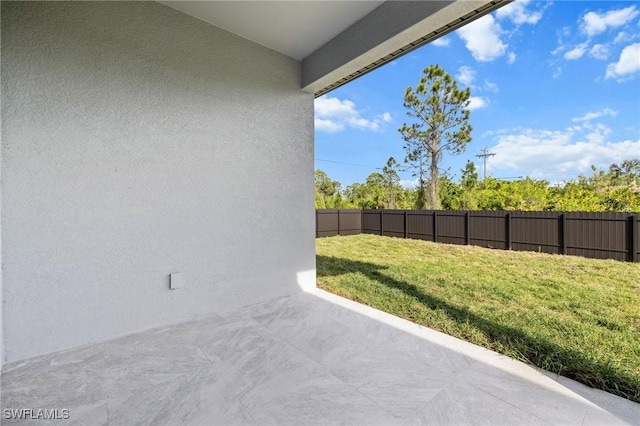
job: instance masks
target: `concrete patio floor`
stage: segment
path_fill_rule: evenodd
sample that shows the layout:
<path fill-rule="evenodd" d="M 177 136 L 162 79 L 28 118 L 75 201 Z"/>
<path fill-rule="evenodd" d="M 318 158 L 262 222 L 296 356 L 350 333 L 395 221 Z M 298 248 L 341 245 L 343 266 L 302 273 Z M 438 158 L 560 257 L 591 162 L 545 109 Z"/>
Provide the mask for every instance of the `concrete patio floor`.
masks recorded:
<path fill-rule="evenodd" d="M 418 424 L 563 424 L 567 425 L 640 424 L 640 405 L 567 379 L 541 371 L 490 351 L 325 292 L 317 290 L 265 302 L 204 319 L 162 328 L 6 365 L 2 374 L 2 424 L 15 423 L 6 419 L 6 409 L 69 409 L 69 418 L 56 424 L 100 425 L 141 424 L 157 425 L 200 424 L 363 424 L 367 425 Z M 22 420 L 21 424 L 52 424 L 41 420 Z"/>

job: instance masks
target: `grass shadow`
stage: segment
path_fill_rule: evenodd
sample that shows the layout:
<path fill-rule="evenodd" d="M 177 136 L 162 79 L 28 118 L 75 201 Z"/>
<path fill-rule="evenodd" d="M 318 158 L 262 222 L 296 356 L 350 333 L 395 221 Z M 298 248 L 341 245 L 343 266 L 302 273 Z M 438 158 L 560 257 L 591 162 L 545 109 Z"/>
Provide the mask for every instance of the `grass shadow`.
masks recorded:
<path fill-rule="evenodd" d="M 594 388 L 600 389 L 636 402 L 640 402 L 640 384 L 637 379 L 617 370 L 613 366 L 601 364 L 586 358 L 583 354 L 538 337 L 529 335 L 523 331 L 479 316 L 460 306 L 455 306 L 448 302 L 427 293 L 418 287 L 408 282 L 398 280 L 384 273 L 388 268 L 382 265 L 335 257 L 317 255 L 317 278 L 355 273 L 363 274 L 370 280 L 392 289 L 396 289 L 430 309 L 444 312 L 449 319 L 460 325 L 470 325 L 484 334 L 491 343 L 490 349 L 512 356 L 516 353 L 520 360 L 544 369 L 578 381 Z M 421 325 L 437 329 L 437 325 L 421 322 Z M 456 337 L 463 338 L 464 336 L 452 334 Z M 507 352 L 500 349 L 508 348 Z"/>

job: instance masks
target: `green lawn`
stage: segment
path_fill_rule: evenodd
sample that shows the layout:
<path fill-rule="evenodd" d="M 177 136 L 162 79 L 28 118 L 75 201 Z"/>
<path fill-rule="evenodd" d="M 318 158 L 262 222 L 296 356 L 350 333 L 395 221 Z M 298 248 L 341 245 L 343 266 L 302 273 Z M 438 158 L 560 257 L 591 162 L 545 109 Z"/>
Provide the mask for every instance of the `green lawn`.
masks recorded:
<path fill-rule="evenodd" d="M 640 403 L 640 264 L 526 252 L 515 252 L 401 239 L 362 234 L 354 236 L 316 239 L 318 284 L 323 289 L 482 346 Z"/>

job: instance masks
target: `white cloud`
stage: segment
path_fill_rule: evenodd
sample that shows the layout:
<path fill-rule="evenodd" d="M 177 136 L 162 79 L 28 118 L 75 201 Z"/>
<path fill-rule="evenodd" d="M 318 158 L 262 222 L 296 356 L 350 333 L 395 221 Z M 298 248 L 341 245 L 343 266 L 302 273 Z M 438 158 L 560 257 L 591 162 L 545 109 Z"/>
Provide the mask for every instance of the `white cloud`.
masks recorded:
<path fill-rule="evenodd" d="M 568 60 L 575 60 L 581 58 L 586 52 L 588 47 L 588 43 L 584 42 L 576 46 L 576 47 L 569 51 L 564 54 L 564 58 Z"/>
<path fill-rule="evenodd" d="M 499 88 L 497 84 L 488 80 L 485 80 L 483 88 L 488 91 L 496 93 L 499 92 Z"/>
<path fill-rule="evenodd" d="M 463 66 L 458 69 L 458 72 L 455 77 L 458 82 L 465 86 L 470 87 L 481 92 L 483 91 L 496 93 L 499 92 L 499 88 L 497 84 L 487 79 L 485 79 L 483 83 L 474 84 L 476 81 L 477 71 L 469 66 Z"/>
<path fill-rule="evenodd" d="M 614 63 L 610 63 L 607 67 L 605 78 L 614 78 L 621 80 L 634 74 L 640 72 L 640 43 L 634 43 L 634 44 L 627 46 L 622 50 L 618 62 Z"/>
<path fill-rule="evenodd" d="M 590 143 L 595 144 L 602 144 L 606 139 L 612 132 L 610 128 L 600 123 L 597 123 L 591 132 L 585 135 L 586 140 Z"/>
<path fill-rule="evenodd" d="M 580 117 L 572 118 L 572 122 L 586 122 L 600 117 L 607 116 L 616 116 L 618 112 L 609 108 L 605 108 L 599 111 L 591 112 L 586 113 L 584 116 Z"/>
<path fill-rule="evenodd" d="M 581 30 L 590 37 L 597 35 L 604 32 L 609 28 L 615 28 L 626 24 L 639 15 L 639 13 L 635 6 L 630 6 L 622 9 L 614 10 L 603 13 L 599 13 L 591 11 L 585 14 L 582 19 Z"/>
<path fill-rule="evenodd" d="M 510 19 L 515 25 L 528 24 L 535 24 L 542 18 L 543 12 L 542 10 L 533 11 L 527 10 L 527 6 L 530 2 L 530 0 L 520 0 L 506 5 L 496 11 L 496 15 L 498 19 Z"/>
<path fill-rule="evenodd" d="M 572 33 L 572 27 L 570 26 L 565 26 L 560 29 L 560 30 L 556 31 L 557 39 L 558 43 L 560 47 L 559 48 L 564 44 L 563 40 L 567 38 L 570 38 Z"/>
<path fill-rule="evenodd" d="M 517 56 L 516 55 L 514 52 L 510 52 L 508 53 L 507 62 L 509 64 L 513 64 L 515 61 Z"/>
<path fill-rule="evenodd" d="M 464 26 L 455 32 L 465 41 L 466 46 L 476 61 L 485 62 L 492 61 L 505 54 L 508 46 L 501 41 L 500 36 L 502 30 L 500 26 L 494 19 L 492 15 L 485 15 L 485 16 Z"/>
<path fill-rule="evenodd" d="M 473 96 L 469 98 L 469 104 L 467 107 L 468 110 L 474 110 L 484 108 L 488 106 L 488 101 L 481 97 Z"/>
<path fill-rule="evenodd" d="M 344 130 L 344 124 L 332 121 L 327 119 L 323 119 L 315 118 L 314 121 L 315 130 L 320 131 L 327 133 L 335 133 Z"/>
<path fill-rule="evenodd" d="M 556 32 L 558 46 L 550 53 L 554 56 L 564 51 L 568 48 L 564 40 L 569 37 L 570 37 L 571 33 L 571 27 L 566 26 Z"/>
<path fill-rule="evenodd" d="M 441 37 L 431 42 L 432 45 L 439 47 L 448 47 L 450 44 L 450 39 L 447 37 Z"/>
<path fill-rule="evenodd" d="M 467 66 L 463 66 L 458 69 L 458 73 L 456 77 L 461 83 L 467 86 L 471 86 L 475 80 L 477 72 L 471 67 Z"/>
<path fill-rule="evenodd" d="M 574 174 L 587 172 L 592 164 L 598 167 L 606 167 L 613 162 L 619 162 L 623 159 L 636 157 L 640 151 L 640 140 L 635 141 L 627 140 L 619 142 L 612 142 L 607 140 L 610 130 L 604 126 L 596 132 L 580 135 L 571 130 L 559 131 L 535 129 L 526 129 L 498 136 L 496 145 L 490 149 L 497 154 L 492 161 L 493 168 L 512 170 L 516 173 L 525 173 L 532 177 L 552 179 L 562 175 L 576 176 Z"/>
<path fill-rule="evenodd" d="M 320 97 L 315 100 L 315 117 L 314 122 L 316 130 L 329 133 L 333 133 L 341 131 L 348 127 L 364 130 L 379 131 L 382 127 L 382 123 L 391 121 L 391 116 L 387 111 L 371 120 L 362 117 L 360 111 L 356 110 L 356 105 L 351 101 L 347 99 L 343 100 L 333 97 Z"/>
<path fill-rule="evenodd" d="M 406 189 L 414 189 L 418 187 L 419 185 L 419 179 L 417 178 L 413 180 L 400 180 L 399 184 Z"/>
<path fill-rule="evenodd" d="M 639 33 L 631 28 L 633 20 L 640 16 L 640 11 L 635 5 L 619 9 L 602 12 L 590 11 L 584 14 L 579 21 L 579 25 L 582 36 L 582 42 L 578 44 L 565 42 L 562 40 L 571 35 L 567 26 L 557 33 L 558 39 L 558 46 L 551 53 L 555 55 L 562 53 L 565 60 L 578 60 L 586 55 L 599 60 L 606 60 L 610 58 L 617 44 L 630 42 L 638 38 Z M 631 56 L 627 56 L 625 61 L 616 65 L 611 63 L 607 69 L 606 78 L 614 78 L 621 80 L 634 72 L 635 67 Z M 609 30 L 618 27 L 625 27 L 624 31 L 620 30 L 615 37 L 611 34 L 607 35 L 607 40 L 596 42 L 591 46 L 595 37 Z"/>
<path fill-rule="evenodd" d="M 589 53 L 590 56 L 596 58 L 596 59 L 605 60 L 608 58 L 609 54 L 609 48 L 607 45 L 601 44 L 595 44 L 591 49 Z"/>
<path fill-rule="evenodd" d="M 563 44 L 561 43 L 563 42 L 559 42 L 559 44 L 557 48 L 550 52 L 552 55 L 556 55 L 567 49 L 567 46 Z"/>
<path fill-rule="evenodd" d="M 557 67 L 552 76 L 553 79 L 558 79 L 562 74 L 562 67 Z"/>
<path fill-rule="evenodd" d="M 348 100 L 343 101 L 334 97 L 322 97 L 315 99 L 314 103 L 315 113 L 317 117 L 351 116 L 359 115 L 355 109 L 355 105 L 352 101 Z"/>
<path fill-rule="evenodd" d="M 626 42 L 631 40 L 635 37 L 623 31 L 618 33 L 613 42 L 616 44 Z"/>

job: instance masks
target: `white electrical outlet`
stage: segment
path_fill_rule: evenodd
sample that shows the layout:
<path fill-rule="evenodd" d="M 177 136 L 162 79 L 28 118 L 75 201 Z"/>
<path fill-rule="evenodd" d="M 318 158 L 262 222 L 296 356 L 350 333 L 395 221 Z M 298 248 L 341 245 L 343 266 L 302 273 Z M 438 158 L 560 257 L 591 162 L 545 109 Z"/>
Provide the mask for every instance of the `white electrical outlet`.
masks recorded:
<path fill-rule="evenodd" d="M 184 287 L 184 278 L 182 274 L 183 273 L 174 273 L 170 274 L 170 289 L 173 290 Z"/>

